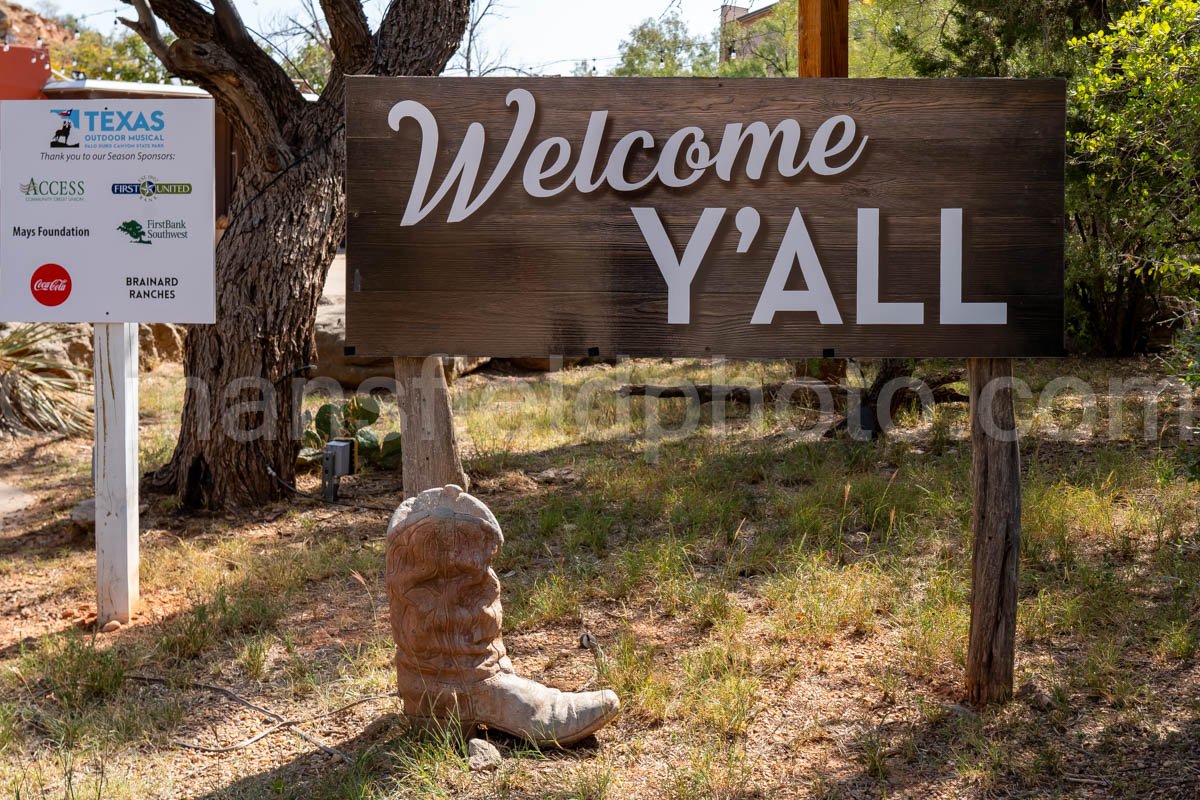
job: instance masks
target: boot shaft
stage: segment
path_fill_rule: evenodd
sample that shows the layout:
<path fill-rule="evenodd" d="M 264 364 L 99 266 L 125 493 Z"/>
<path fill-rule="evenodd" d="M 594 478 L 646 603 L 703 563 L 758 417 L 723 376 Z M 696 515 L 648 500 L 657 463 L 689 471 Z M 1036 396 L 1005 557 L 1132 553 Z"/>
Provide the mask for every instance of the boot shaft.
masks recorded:
<path fill-rule="evenodd" d="M 396 663 L 403 685 L 464 685 L 482 680 L 502 669 L 510 669 L 501 637 L 502 615 L 499 581 L 490 564 L 504 541 L 499 526 L 484 505 L 468 495 L 435 490 L 407 501 L 400 507 L 389 526 L 386 572 L 392 631 L 397 646 Z"/>

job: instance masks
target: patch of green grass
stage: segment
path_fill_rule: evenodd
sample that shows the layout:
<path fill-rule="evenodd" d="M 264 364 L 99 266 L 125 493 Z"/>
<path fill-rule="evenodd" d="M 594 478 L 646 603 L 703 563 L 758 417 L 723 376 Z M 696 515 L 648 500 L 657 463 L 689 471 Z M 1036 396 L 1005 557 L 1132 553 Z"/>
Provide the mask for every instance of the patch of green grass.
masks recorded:
<path fill-rule="evenodd" d="M 1184 661 L 1191 660 L 1197 652 L 1197 632 L 1194 625 L 1185 621 L 1176 621 L 1168 624 L 1165 630 L 1161 633 L 1156 650 L 1156 654 L 1161 661 Z"/>
<path fill-rule="evenodd" d="M 215 642 L 220 642 L 230 635 L 240 633 L 261 633 L 272 628 L 284 613 L 287 598 L 269 595 L 245 583 L 231 591 L 222 585 L 212 600 L 198 604 L 182 614 L 163 633 L 158 642 L 158 648 L 164 656 L 180 662 L 196 658 Z"/>
<path fill-rule="evenodd" d="M 748 653 L 743 646 L 730 648 L 727 644 L 718 643 L 686 654 L 682 659 L 684 695 L 676 711 L 677 715 L 695 725 L 713 730 L 727 737 L 734 737 L 744 735 L 756 713 L 759 682 L 752 672 Z"/>
<path fill-rule="evenodd" d="M 23 653 L 12 674 L 20 674 L 20 683 L 8 689 L 6 702 L 0 704 L 0 752 L 17 743 L 43 741 L 51 743 L 55 752 L 73 758 L 79 748 L 80 752 L 142 740 L 149 735 L 175 727 L 184 715 L 180 697 L 167 690 L 143 690 L 141 684 L 130 684 L 131 665 L 143 657 L 115 646 L 102 651 L 75 631 L 45 638 L 38 646 Z"/>
<path fill-rule="evenodd" d="M 1124 662 L 1122 656 L 1128 646 L 1113 639 L 1101 637 L 1090 646 L 1082 663 L 1075 674 L 1077 685 L 1093 698 L 1102 700 L 1118 708 L 1126 707 L 1145 697 L 1147 688 L 1135 670 Z"/>
<path fill-rule="evenodd" d="M 819 553 L 799 555 L 795 567 L 772 577 L 762 586 L 762 594 L 772 612 L 771 632 L 779 640 L 794 638 L 827 646 L 840 634 L 862 635 L 875 630 L 879 614 L 889 611 L 893 602 L 893 588 L 887 575 L 871 562 L 861 562 L 841 567 Z"/>
<path fill-rule="evenodd" d="M 602 763 L 594 767 L 586 767 L 575 772 L 570 781 L 570 786 L 561 792 L 553 795 L 554 800 L 609 800 L 613 795 L 614 787 L 616 783 L 615 771 L 611 765 Z"/>
<path fill-rule="evenodd" d="M 889 748 L 885 738 L 881 736 L 878 730 L 872 730 L 860 740 L 860 746 L 859 759 L 868 775 L 880 781 L 886 780 L 889 773 Z"/>
<path fill-rule="evenodd" d="M 246 639 L 243 644 L 237 660 L 247 678 L 254 681 L 262 681 L 266 675 L 267 660 L 272 641 L 271 637 L 261 636 L 253 636 Z"/>
<path fill-rule="evenodd" d="M 354 687 L 355 692 L 387 693 L 395 690 L 395 668 L 394 663 L 395 645 L 390 636 L 383 638 L 376 638 L 362 644 L 343 647 L 338 664 L 338 676 L 344 684 Z"/>
<path fill-rule="evenodd" d="M 121 778 L 115 778 L 109 773 L 104 755 L 88 758 L 82 764 L 72 751 L 62 750 L 56 754 L 57 758 L 52 763 L 36 763 L 6 782 L 5 789 L 13 800 L 47 800 L 54 798 L 62 800 L 131 800 L 137 796 L 127 781 Z"/>
<path fill-rule="evenodd" d="M 21 737 L 19 729 L 19 713 L 17 707 L 11 703 L 0 703 L 0 756 L 20 742 Z"/>
<path fill-rule="evenodd" d="M 451 722 L 430 730 L 408 733 L 392 744 L 387 753 L 387 759 L 392 765 L 391 778 L 396 784 L 416 793 L 420 797 L 451 797 L 458 784 L 467 784 L 467 745 L 460 726 Z"/>
<path fill-rule="evenodd" d="M 752 769 L 744 749 L 740 744 L 717 740 L 709 740 L 692 747 L 684 763 L 669 763 L 664 795 L 669 800 L 736 800 L 745 796 L 752 783 Z"/>
<path fill-rule="evenodd" d="M 678 690 L 661 670 L 659 648 L 641 643 L 630 629 L 621 632 L 605 653 L 606 658 L 601 662 L 601 683 L 615 691 L 622 700 L 623 706 L 622 713 L 653 724 L 667 719 L 669 707 Z"/>
<path fill-rule="evenodd" d="M 531 586 L 511 592 L 508 596 L 505 609 L 505 623 L 508 628 L 516 630 L 555 622 L 574 621 L 580 618 L 581 601 L 585 594 L 581 582 L 560 571 L 536 578 Z"/>
<path fill-rule="evenodd" d="M 34 676 L 57 705 L 67 712 L 78 712 L 91 705 L 115 696 L 125 684 L 128 665 L 119 652 L 113 649 L 102 650 L 97 648 L 94 641 L 85 641 L 81 635 L 73 631 L 63 635 L 48 638 L 22 658 L 21 672 L 27 676 Z"/>
<path fill-rule="evenodd" d="M 950 666 L 960 666 L 964 663 L 966 639 L 969 626 L 969 582 L 963 570 L 947 568 L 935 569 L 923 588 L 916 589 L 900 617 L 902 628 L 901 638 L 902 662 L 907 672 L 916 677 L 929 677 Z"/>
<path fill-rule="evenodd" d="M 288 685 L 289 690 L 292 695 L 298 697 L 312 695 L 317 689 L 319 684 L 317 670 L 317 665 L 310 656 L 300 652 L 290 634 L 285 634 L 283 640 L 286 657 L 282 666 L 282 674 Z"/>
<path fill-rule="evenodd" d="M 994 736 L 989 735 L 977 721 L 969 723 L 960 721 L 955 729 L 951 754 L 951 760 L 958 775 L 986 790 L 996 788 L 1004 783 L 1004 777 L 1010 773 L 1015 760 L 1012 753 Z"/>
<path fill-rule="evenodd" d="M 1045 641 L 1058 634 L 1076 630 L 1083 620 L 1083 596 L 1071 590 L 1070 586 L 1052 585 L 1039 587 L 1035 595 L 1018 600 L 1018 634 L 1023 642 Z"/>
<path fill-rule="evenodd" d="M 348 765 L 338 762 L 320 770 L 315 782 L 304 779 L 289 780 L 286 775 L 265 781 L 263 785 L 247 791 L 246 797 L 277 797 L 292 800 L 395 800 L 401 798 L 451 798 L 470 785 L 470 773 L 467 769 L 466 744 L 459 726 L 450 724 L 419 730 L 411 729 L 397 717 L 384 717 L 374 734 Z"/>

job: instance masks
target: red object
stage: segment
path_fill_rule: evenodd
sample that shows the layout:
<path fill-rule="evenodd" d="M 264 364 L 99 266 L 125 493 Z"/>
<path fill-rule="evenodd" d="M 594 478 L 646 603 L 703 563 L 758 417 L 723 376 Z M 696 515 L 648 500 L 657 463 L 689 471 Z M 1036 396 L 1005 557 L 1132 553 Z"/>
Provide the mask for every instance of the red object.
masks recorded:
<path fill-rule="evenodd" d="M 67 270 L 60 265 L 52 263 L 48 263 L 39 267 L 32 276 L 30 286 L 33 297 L 42 305 L 52 307 L 61 305 L 69 298 L 72 287 L 71 277 Z"/>
<path fill-rule="evenodd" d="M 8 45 L 6 50 L 0 46 L 0 100 L 43 99 L 41 89 L 51 78 L 49 55 L 47 49 L 14 45 Z"/>

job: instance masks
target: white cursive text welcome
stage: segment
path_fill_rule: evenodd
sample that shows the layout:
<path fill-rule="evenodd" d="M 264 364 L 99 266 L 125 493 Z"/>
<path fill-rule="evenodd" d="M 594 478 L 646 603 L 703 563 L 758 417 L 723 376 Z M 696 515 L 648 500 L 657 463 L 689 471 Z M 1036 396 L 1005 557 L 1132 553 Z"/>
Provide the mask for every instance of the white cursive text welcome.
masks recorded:
<path fill-rule="evenodd" d="M 600 154 L 608 122 L 608 110 L 593 111 L 577 153 L 567 138 L 555 135 L 536 144 L 527 156 L 522 173 L 522 188 L 532 197 L 548 199 L 572 188 L 586 194 L 607 186 L 617 192 L 636 192 L 657 181 L 667 188 L 683 188 L 698 182 L 711 170 L 721 181 L 732 181 L 735 164 L 745 155 L 744 175 L 753 180 L 761 179 L 774 145 L 779 143 L 775 168 L 782 177 L 793 178 L 806 171 L 819 176 L 841 175 L 859 161 L 869 137 L 858 135 L 855 120 L 846 114 L 831 116 L 819 125 L 805 148 L 799 122 L 785 118 L 772 129 L 763 121 L 727 123 L 720 141 L 711 147 L 703 130 L 694 126 L 681 127 L 660 144 L 647 130 L 634 130 L 618 140 L 605 160 Z M 439 147 L 439 127 L 436 119 L 425 105 L 411 99 L 394 104 L 388 115 L 388 125 L 395 131 L 409 118 L 420 126 L 421 142 L 418 167 L 401 225 L 412 226 L 424 219 L 453 191 L 454 195 L 447 222 L 462 222 L 481 208 L 513 171 L 524 150 L 536 117 L 536 98 L 526 89 L 515 89 L 508 93 L 505 104 L 516 107 L 515 123 L 497 165 L 482 187 L 476 191 L 487 136 L 482 123 L 471 122 L 456 156 L 438 189 L 429 196 Z M 658 150 L 654 167 L 644 177 L 633 179 L 628 175 L 637 152 Z"/>

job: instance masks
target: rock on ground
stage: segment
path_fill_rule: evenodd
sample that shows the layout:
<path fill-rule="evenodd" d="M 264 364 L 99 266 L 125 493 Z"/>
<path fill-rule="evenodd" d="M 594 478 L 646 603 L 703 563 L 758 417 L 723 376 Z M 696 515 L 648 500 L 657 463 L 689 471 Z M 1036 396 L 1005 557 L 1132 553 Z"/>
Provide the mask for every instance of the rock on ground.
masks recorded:
<path fill-rule="evenodd" d="M 85 532 L 91 532 L 95 530 L 96 522 L 96 502 L 94 498 L 90 498 L 78 504 L 71 512 L 71 520 L 74 525 Z"/>
<path fill-rule="evenodd" d="M 488 741 L 476 738 L 472 738 L 468 743 L 469 755 L 469 766 L 472 771 L 489 771 L 497 769 L 502 762 L 502 757 L 497 748 Z"/>

